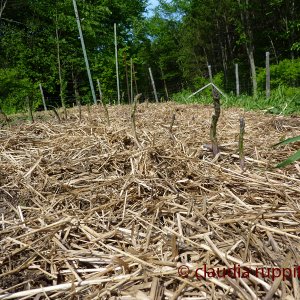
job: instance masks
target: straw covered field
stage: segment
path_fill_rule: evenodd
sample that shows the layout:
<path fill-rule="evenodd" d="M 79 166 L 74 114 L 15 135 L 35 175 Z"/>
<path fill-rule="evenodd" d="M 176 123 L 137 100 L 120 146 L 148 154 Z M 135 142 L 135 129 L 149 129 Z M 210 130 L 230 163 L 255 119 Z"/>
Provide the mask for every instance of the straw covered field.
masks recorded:
<path fill-rule="evenodd" d="M 259 112 L 246 112 L 236 109 L 223 110 L 218 125 L 218 139 L 222 147 L 220 155 L 214 159 L 208 148 L 212 106 L 168 104 L 139 104 L 136 113 L 136 138 L 132 127 L 130 106 L 109 107 L 111 126 L 107 126 L 102 107 L 92 107 L 90 114 L 83 107 L 83 120 L 79 122 L 78 112 L 75 108 L 68 111 L 68 119 L 58 123 L 54 116 L 46 120 L 1 127 L 0 135 L 0 299 L 152 299 L 300 299 L 300 183 L 300 164 L 294 164 L 282 169 L 274 169 L 275 165 L 294 153 L 300 143 L 272 149 L 272 145 L 282 139 L 300 134 L 300 119 L 296 117 L 270 116 Z M 245 141 L 245 172 L 240 169 L 238 153 L 239 116 L 244 116 L 246 124 Z"/>

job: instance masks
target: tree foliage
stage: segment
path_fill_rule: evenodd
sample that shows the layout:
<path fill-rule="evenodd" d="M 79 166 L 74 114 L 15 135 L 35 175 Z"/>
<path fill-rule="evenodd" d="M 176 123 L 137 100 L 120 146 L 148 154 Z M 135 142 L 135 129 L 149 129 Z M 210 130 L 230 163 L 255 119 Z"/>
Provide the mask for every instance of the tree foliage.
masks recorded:
<path fill-rule="evenodd" d="M 134 64 L 134 80 L 135 94 L 142 92 L 145 97 L 150 95 L 151 87 L 148 70 L 151 65 L 159 93 L 166 97 L 173 92 L 178 92 L 182 87 L 191 88 L 198 87 L 208 81 L 207 64 L 211 65 L 215 79 L 228 91 L 234 90 L 234 64 L 239 63 L 240 82 L 253 83 L 242 86 L 242 93 L 252 93 L 256 88 L 256 80 L 259 91 L 264 85 L 265 52 L 269 51 L 271 55 L 272 87 L 294 85 L 299 84 L 300 24 L 300 2 L 295 0 L 219 0 L 160 0 L 160 4 L 151 16 L 145 14 L 147 0 L 101 0 L 77 0 L 78 7 L 94 83 L 99 78 L 105 98 L 116 99 L 116 83 L 113 30 L 113 24 L 117 23 L 121 88 L 124 101 L 128 101 L 128 85 L 131 57 Z M 42 108 L 38 84 L 42 83 L 48 104 L 59 105 L 60 95 L 64 97 L 67 106 L 75 102 L 75 86 L 83 102 L 91 102 L 91 97 L 72 1 L 54 0 L 31 0 L 15 1 L 2 1 L 6 4 L 0 8 L 0 106 L 8 113 L 24 110 L 26 95 L 31 98 L 36 109 Z"/>

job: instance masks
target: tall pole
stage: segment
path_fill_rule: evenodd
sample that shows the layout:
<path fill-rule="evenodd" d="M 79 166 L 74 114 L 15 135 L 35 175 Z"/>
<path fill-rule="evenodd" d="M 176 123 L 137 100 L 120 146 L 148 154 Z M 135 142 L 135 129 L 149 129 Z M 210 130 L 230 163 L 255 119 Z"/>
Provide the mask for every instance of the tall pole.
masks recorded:
<path fill-rule="evenodd" d="M 44 111 L 47 111 L 47 107 L 46 104 L 43 90 L 41 82 L 39 85 L 42 98 L 44 109 Z"/>
<path fill-rule="evenodd" d="M 153 89 L 156 102 L 157 103 L 159 102 L 158 99 L 156 88 L 152 72 L 151 68 L 149 66 L 149 72 L 152 85 Z"/>
<path fill-rule="evenodd" d="M 118 104 L 120 104 L 120 89 L 119 78 L 118 61 L 118 54 L 117 37 L 117 32 L 116 23 L 114 23 L 114 34 L 115 48 L 115 52 L 116 68 L 117 85 Z"/>
<path fill-rule="evenodd" d="M 266 52 L 266 98 L 269 99 L 270 97 L 270 92 L 271 94 L 270 87 L 270 53 L 268 52 Z"/>
<path fill-rule="evenodd" d="M 97 104 L 97 101 L 94 87 L 91 74 L 90 68 L 87 55 L 82 31 L 77 6 L 76 0 L 73 0 L 73 2 L 74 10 L 78 27 L 80 37 L 83 53 L 87 71 L 88 76 L 91 90 L 94 103 L 95 104 Z"/>
<path fill-rule="evenodd" d="M 240 94 L 239 78 L 239 74 L 238 65 L 236 62 L 235 66 L 235 70 L 236 84 L 236 96 L 239 96 Z"/>

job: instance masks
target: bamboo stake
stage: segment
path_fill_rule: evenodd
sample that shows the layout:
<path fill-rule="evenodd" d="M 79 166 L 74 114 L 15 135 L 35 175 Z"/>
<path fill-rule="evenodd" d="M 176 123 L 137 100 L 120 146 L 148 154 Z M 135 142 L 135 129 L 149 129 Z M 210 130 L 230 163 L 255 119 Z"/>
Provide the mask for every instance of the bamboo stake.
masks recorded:
<path fill-rule="evenodd" d="M 77 5 L 76 0 L 73 0 L 73 2 L 74 10 L 78 27 L 78 29 L 80 37 L 83 53 L 86 67 L 91 90 L 94 103 L 96 106 L 97 102 L 96 95 L 92 79 L 89 63 L 86 50 L 83 34 L 82 32 L 80 20 Z"/>
<path fill-rule="evenodd" d="M 152 85 L 155 98 L 156 102 L 157 104 L 158 102 L 158 98 L 155 84 L 151 68 L 149 66 L 149 72 Z"/>
<path fill-rule="evenodd" d="M 43 90 L 41 82 L 39 85 L 42 98 L 44 109 L 44 111 L 47 111 L 47 107 L 46 104 Z"/>
<path fill-rule="evenodd" d="M 236 96 L 239 96 L 240 95 L 240 91 L 239 76 L 239 72 L 238 65 L 236 62 L 235 66 L 235 70 L 236 86 Z"/>

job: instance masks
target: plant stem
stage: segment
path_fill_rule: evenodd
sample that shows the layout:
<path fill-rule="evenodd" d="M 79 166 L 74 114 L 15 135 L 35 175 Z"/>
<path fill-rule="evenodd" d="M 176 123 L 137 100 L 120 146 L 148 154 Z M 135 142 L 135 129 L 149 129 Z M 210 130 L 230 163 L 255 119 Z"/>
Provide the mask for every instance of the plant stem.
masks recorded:
<path fill-rule="evenodd" d="M 214 108 L 215 112 L 213 116 L 212 117 L 212 121 L 210 131 L 210 137 L 211 139 L 213 156 L 215 157 L 220 151 L 218 146 L 217 135 L 217 124 L 219 119 L 220 113 L 220 96 L 218 92 L 215 88 L 213 88 L 212 95 L 214 103 Z"/>
<path fill-rule="evenodd" d="M 241 117 L 240 120 L 240 126 L 239 143 L 239 153 L 240 167 L 243 172 L 245 168 L 244 145 L 244 138 L 245 126 L 245 122 L 243 117 Z"/>
<path fill-rule="evenodd" d="M 138 100 L 141 96 L 143 94 L 139 94 L 135 96 L 133 105 L 132 109 L 131 118 L 133 134 L 137 145 L 140 149 L 141 146 L 138 139 L 136 131 L 136 126 L 135 119 L 136 121 L 135 117 L 136 109 Z"/>

